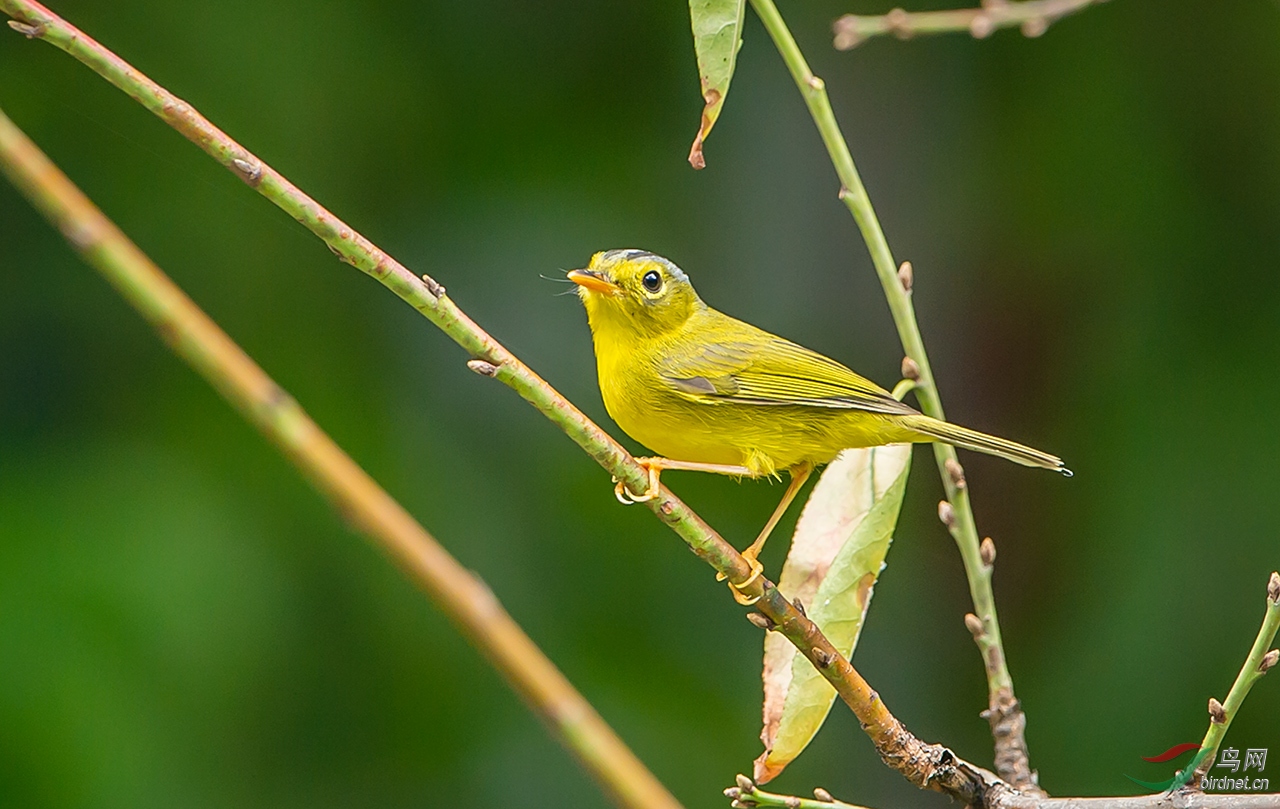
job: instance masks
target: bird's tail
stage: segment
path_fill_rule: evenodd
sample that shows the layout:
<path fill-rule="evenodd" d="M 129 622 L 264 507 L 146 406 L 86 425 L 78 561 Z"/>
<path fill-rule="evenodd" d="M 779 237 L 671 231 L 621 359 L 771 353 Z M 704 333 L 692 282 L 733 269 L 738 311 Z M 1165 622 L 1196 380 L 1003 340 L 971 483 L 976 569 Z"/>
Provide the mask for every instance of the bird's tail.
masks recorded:
<path fill-rule="evenodd" d="M 1026 466 L 1046 468 L 1069 477 L 1072 473 L 1057 456 L 1011 441 L 922 415 L 904 419 L 906 426 L 926 436 L 931 440 L 937 440 L 962 448 L 997 456 Z"/>

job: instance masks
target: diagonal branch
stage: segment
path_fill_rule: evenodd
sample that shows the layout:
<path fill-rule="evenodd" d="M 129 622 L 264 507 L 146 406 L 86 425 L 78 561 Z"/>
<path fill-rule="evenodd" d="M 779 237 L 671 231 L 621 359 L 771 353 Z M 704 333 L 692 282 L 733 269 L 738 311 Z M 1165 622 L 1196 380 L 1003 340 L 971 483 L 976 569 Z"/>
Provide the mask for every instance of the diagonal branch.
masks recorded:
<path fill-rule="evenodd" d="M 680 805 L 501 606 L 492 592 L 480 579 L 462 566 L 306 414 L 299 404 L 282 389 L 68 179 L 1 111 L 0 114 L 0 169 L 93 268 L 99 271 L 157 331 L 161 338 L 281 450 L 351 524 L 384 550 L 431 596 L 465 637 L 479 649 L 578 760 L 600 783 L 620 807 L 678 809 Z"/>
<path fill-rule="evenodd" d="M 814 75 L 772 0 L 752 0 L 752 5 L 771 36 L 807 104 L 841 182 L 840 196 L 856 221 L 868 248 L 907 356 L 903 369 L 916 378 L 916 394 L 923 413 L 946 420 L 910 298 L 912 279 L 910 264 L 898 268 L 834 114 L 822 80 Z M 995 763 L 1000 776 L 1022 790 L 1040 791 L 1030 768 L 1024 735 L 1025 717 L 1016 699 L 1001 640 L 991 582 L 992 568 L 982 553 L 962 469 L 954 448 L 945 444 L 932 445 L 947 496 L 939 511 L 961 553 L 975 609 L 976 631 L 972 632 L 982 653 L 989 685 L 989 717 L 995 738 Z"/>
<path fill-rule="evenodd" d="M 883 15 L 864 15 L 846 14 L 833 22 L 834 47 L 839 50 L 850 50 L 870 38 L 880 35 L 891 34 L 904 40 L 920 34 L 967 32 L 977 39 L 986 38 L 999 29 L 1019 26 L 1024 36 L 1035 38 L 1043 35 L 1051 24 L 1061 18 L 1107 0 L 1025 0 L 1018 2 L 1003 0 L 984 0 L 979 8 L 916 12 L 908 12 L 898 7 Z"/>
<path fill-rule="evenodd" d="M 1224 702 L 1211 698 L 1209 702 L 1210 725 L 1194 761 L 1187 768 L 1187 777 L 1198 787 L 1213 764 L 1222 741 L 1245 698 L 1255 683 L 1280 661 L 1280 650 L 1269 649 L 1280 627 L 1280 573 L 1274 571 L 1268 580 L 1266 611 L 1262 625 L 1246 659 Z"/>
<path fill-rule="evenodd" d="M 0 0 L 0 9 L 16 19 L 9 26 L 28 37 L 43 39 L 72 55 L 144 105 L 322 239 L 344 261 L 377 279 L 435 324 L 472 355 L 470 368 L 504 382 L 551 420 L 609 472 L 637 491 L 647 487 L 647 474 L 620 445 L 468 317 L 446 295 L 443 286 L 427 276 L 417 277 L 208 121 L 202 115 L 78 29 L 33 0 Z M 983 805 L 985 792 L 1003 784 L 991 773 L 956 757 L 948 748 L 920 741 L 893 716 L 873 689 L 806 616 L 784 598 L 771 581 L 754 575 L 746 559 L 663 485 L 658 496 L 645 504 L 705 561 L 740 587 L 744 595 L 759 597 L 757 607 L 770 625 L 789 639 L 831 683 L 856 716 L 883 760 L 917 786 L 938 790 L 971 805 Z"/>
<path fill-rule="evenodd" d="M 1004 782 L 990 784 L 983 796 L 985 809 L 1274 809 L 1280 805 L 1280 794 L 1207 794 L 1202 791 L 1202 781 L 1213 764 L 1218 749 L 1232 721 L 1253 685 L 1280 662 L 1280 649 L 1269 649 L 1280 628 L 1280 573 L 1274 571 L 1269 578 L 1263 623 L 1225 702 L 1209 699 L 1211 724 L 1199 751 L 1184 771 L 1163 785 L 1166 790 L 1151 795 L 1127 797 L 1055 798 L 1027 791 L 1016 791 Z M 794 809 L 845 809 L 863 809 L 835 800 L 826 790 L 815 789 L 815 799 L 763 792 L 746 776 L 738 775 L 737 786 L 724 790 L 733 807 L 790 807 Z"/>

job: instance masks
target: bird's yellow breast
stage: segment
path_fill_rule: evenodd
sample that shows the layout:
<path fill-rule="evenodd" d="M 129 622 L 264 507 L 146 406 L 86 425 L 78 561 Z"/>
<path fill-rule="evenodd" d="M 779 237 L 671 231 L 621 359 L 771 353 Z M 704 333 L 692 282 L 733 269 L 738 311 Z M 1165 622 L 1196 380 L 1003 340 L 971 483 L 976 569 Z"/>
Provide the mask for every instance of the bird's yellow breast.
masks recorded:
<path fill-rule="evenodd" d="M 873 414 L 788 405 L 764 407 L 730 402 L 697 402 L 678 392 L 659 372 L 661 358 L 673 351 L 687 350 L 679 335 L 668 339 L 615 341 L 597 332 L 595 338 L 599 384 L 607 412 L 626 433 L 658 455 L 682 461 L 746 466 L 754 475 L 770 475 L 801 463 L 826 464 L 844 447 L 884 444 L 887 434 L 901 432 L 891 421 Z"/>

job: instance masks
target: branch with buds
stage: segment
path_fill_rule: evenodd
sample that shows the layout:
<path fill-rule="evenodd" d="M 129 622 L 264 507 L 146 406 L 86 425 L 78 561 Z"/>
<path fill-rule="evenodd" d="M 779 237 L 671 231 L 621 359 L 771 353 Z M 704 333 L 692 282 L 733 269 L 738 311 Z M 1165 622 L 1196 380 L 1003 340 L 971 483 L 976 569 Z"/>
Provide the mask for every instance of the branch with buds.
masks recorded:
<path fill-rule="evenodd" d="M 1003 0 L 984 0 L 980 8 L 917 12 L 908 12 L 898 7 L 883 15 L 864 15 L 846 14 L 833 22 L 834 48 L 844 51 L 850 50 L 872 37 L 891 34 L 903 40 L 922 34 L 967 32 L 977 39 L 983 39 L 1002 28 L 1019 27 L 1024 36 L 1034 38 L 1043 35 L 1052 23 L 1066 16 L 1106 0 L 1025 0 L 1018 2 Z"/>
<path fill-rule="evenodd" d="M 323 240 L 339 258 L 376 279 L 416 309 L 472 355 L 471 370 L 507 384 L 552 421 L 609 472 L 635 491 L 646 488 L 648 474 L 616 441 L 464 313 L 433 278 L 416 275 L 349 226 L 183 101 L 77 28 L 33 0 L 0 0 L 0 9 L 16 18 L 9 26 L 29 38 L 44 40 L 69 53 L 146 107 Z M 968 763 L 943 746 L 924 742 L 907 730 L 851 664 L 804 613 L 784 598 L 773 583 L 755 573 L 737 550 L 663 485 L 658 496 L 645 504 L 701 557 L 755 602 L 770 628 L 782 633 L 824 676 L 854 713 L 884 762 L 918 786 L 943 792 L 967 804 L 981 805 L 986 789 L 1000 781 L 992 773 Z"/>
<path fill-rule="evenodd" d="M 903 381 L 896 391 L 914 390 L 922 413 L 943 421 L 946 417 L 916 317 L 912 297 L 915 281 L 915 270 L 909 262 L 897 264 L 836 118 L 822 79 L 814 75 L 773 0 L 750 0 L 788 68 L 811 113 L 841 185 L 838 197 L 850 212 L 866 244 L 906 355 L 902 365 Z M 974 635 L 982 652 L 988 685 L 988 713 L 996 749 L 995 761 L 999 777 L 1030 793 L 1040 793 L 1029 760 L 1024 735 L 1025 717 L 1016 698 L 1003 647 L 991 583 L 992 563 L 984 562 L 968 489 L 955 449 L 945 444 L 932 445 L 947 497 L 938 512 L 956 544 L 963 561 L 976 616 L 982 623 L 982 635 Z"/>
<path fill-rule="evenodd" d="M 1186 777 L 1197 787 L 1212 766 L 1222 741 L 1246 696 L 1257 681 L 1280 662 L 1280 649 L 1270 648 L 1280 627 L 1280 572 L 1272 572 L 1268 582 L 1264 619 L 1253 645 L 1224 702 L 1210 697 L 1208 704 L 1210 724 L 1195 760 L 1188 767 Z"/>

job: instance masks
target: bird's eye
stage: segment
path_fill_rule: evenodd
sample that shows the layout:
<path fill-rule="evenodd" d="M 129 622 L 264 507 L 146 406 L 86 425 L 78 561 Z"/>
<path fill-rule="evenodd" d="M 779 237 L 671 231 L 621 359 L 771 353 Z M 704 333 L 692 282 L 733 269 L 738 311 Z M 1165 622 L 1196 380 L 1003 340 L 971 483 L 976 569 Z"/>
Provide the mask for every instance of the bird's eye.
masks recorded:
<path fill-rule="evenodd" d="M 656 293 L 661 288 L 662 282 L 660 274 L 656 271 L 651 270 L 644 275 L 641 282 L 647 291 Z"/>

